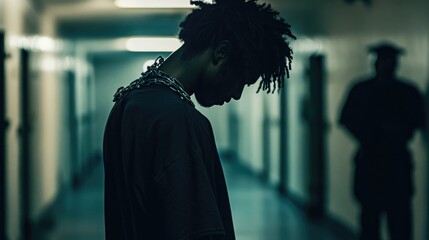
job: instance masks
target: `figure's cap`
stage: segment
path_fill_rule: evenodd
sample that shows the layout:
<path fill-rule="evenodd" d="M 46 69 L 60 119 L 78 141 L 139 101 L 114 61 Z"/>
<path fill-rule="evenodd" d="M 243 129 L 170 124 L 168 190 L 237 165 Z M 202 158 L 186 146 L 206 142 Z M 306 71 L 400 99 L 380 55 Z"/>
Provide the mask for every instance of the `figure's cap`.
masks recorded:
<path fill-rule="evenodd" d="M 383 42 L 369 47 L 369 52 L 377 54 L 378 57 L 396 57 L 405 53 L 405 50 L 391 43 L 385 42 Z"/>

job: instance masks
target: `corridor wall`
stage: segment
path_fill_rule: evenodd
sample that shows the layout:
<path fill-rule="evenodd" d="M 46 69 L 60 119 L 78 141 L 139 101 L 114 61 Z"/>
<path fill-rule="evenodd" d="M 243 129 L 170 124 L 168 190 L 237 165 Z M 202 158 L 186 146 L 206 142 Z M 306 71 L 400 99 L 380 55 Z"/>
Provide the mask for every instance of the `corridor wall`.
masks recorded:
<path fill-rule="evenodd" d="M 294 60 L 290 78 L 287 82 L 287 103 L 284 103 L 282 107 L 287 107 L 288 111 L 288 124 L 286 133 L 288 138 L 288 146 L 282 146 L 287 148 L 288 155 L 287 168 L 287 191 L 290 197 L 304 205 L 310 202 L 309 175 L 309 140 L 309 129 L 308 122 L 305 118 L 305 104 L 309 97 L 309 85 L 306 74 L 306 61 L 311 53 L 299 47 L 303 45 L 308 48 L 309 42 L 299 40 L 293 44 L 294 48 Z M 317 51 L 310 46 L 311 51 Z"/>
<path fill-rule="evenodd" d="M 20 105 L 19 98 L 20 87 L 19 83 L 20 75 L 20 63 L 19 48 L 11 46 L 9 43 L 12 36 L 24 35 L 25 33 L 23 21 L 30 7 L 27 1 L 17 0 L 3 0 L 4 11 L 4 15 L 2 14 L 6 36 L 6 50 L 10 56 L 6 62 L 6 115 L 9 121 L 9 127 L 6 133 L 6 147 L 7 151 L 6 162 L 6 232 L 8 239 L 17 239 L 20 237 L 21 217 L 20 199 L 21 195 L 20 189 L 20 160 L 19 145 L 20 141 L 18 133 L 20 122 Z"/>
<path fill-rule="evenodd" d="M 70 163 L 76 159 L 71 159 L 70 138 L 70 128 L 69 101 L 67 94 L 68 85 L 65 79 L 66 72 L 75 71 L 73 63 L 80 62 L 85 65 L 85 59 L 77 61 L 74 54 L 74 50 L 71 43 L 60 39 L 56 34 L 55 20 L 40 11 L 31 0 L 1 0 L 0 5 L 1 14 L 0 27 L 4 28 L 6 36 L 6 51 L 8 55 L 6 62 L 6 116 L 9 122 L 6 134 L 6 236 L 8 240 L 23 239 L 28 237 L 30 228 L 26 227 L 39 221 L 71 183 Z M 28 79 L 28 92 L 27 113 L 29 125 L 23 126 L 23 109 L 22 72 L 26 72 Z M 28 53 L 28 62 L 24 65 L 22 56 L 23 50 Z M 24 150 L 22 142 L 23 136 L 27 136 L 28 147 Z M 24 167 L 22 159 L 24 153 L 29 157 Z"/>
<path fill-rule="evenodd" d="M 249 87 L 245 87 L 241 99 L 237 101 L 233 99 L 227 106 L 230 110 L 230 114 L 235 114 L 238 122 L 233 126 L 237 128 L 236 132 L 238 133 L 237 138 L 238 144 L 237 149 L 234 149 L 237 155 L 237 160 L 242 164 L 248 167 L 251 171 L 257 175 L 263 174 L 263 161 L 264 155 L 263 148 L 264 144 L 263 127 L 264 115 L 263 92 L 256 94 L 258 83 Z"/>
<path fill-rule="evenodd" d="M 4 29 L 4 24 L 5 8 L 5 0 L 0 0 L 0 29 Z"/>

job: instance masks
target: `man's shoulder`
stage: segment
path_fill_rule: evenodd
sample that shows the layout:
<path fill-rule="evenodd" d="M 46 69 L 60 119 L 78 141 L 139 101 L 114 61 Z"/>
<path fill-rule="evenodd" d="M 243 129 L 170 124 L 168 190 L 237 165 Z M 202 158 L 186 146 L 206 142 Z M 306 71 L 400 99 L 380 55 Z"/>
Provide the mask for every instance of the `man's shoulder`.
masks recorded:
<path fill-rule="evenodd" d="M 356 82 L 354 86 L 355 88 L 359 88 L 372 87 L 370 86 L 374 85 L 374 78 L 363 78 L 356 80 Z"/>
<path fill-rule="evenodd" d="M 403 89 L 409 91 L 411 93 L 418 94 L 420 93 L 417 86 L 416 85 L 413 81 L 406 79 L 398 79 L 396 82 L 396 83 L 400 89 Z"/>
<path fill-rule="evenodd" d="M 355 94 L 364 91 L 364 92 L 371 88 L 372 88 L 373 84 L 372 78 L 363 78 L 365 79 L 360 78 L 362 79 L 357 79 L 353 81 L 352 86 L 351 84 L 350 92 Z"/>
<path fill-rule="evenodd" d="M 126 107 L 130 107 L 148 110 L 150 109 L 162 112 L 163 111 L 175 113 L 179 113 L 188 108 L 191 107 L 185 100 L 181 99 L 179 95 L 166 87 L 162 86 L 156 86 L 130 92 L 126 99 Z"/>
<path fill-rule="evenodd" d="M 202 119 L 202 115 L 192 106 L 185 100 L 181 99 L 179 95 L 166 87 L 152 87 L 147 89 L 137 90 L 130 93 L 124 100 L 126 101 L 124 105 L 124 113 L 128 116 L 136 117 L 142 119 L 152 119 L 173 124 L 185 121 L 198 121 Z"/>

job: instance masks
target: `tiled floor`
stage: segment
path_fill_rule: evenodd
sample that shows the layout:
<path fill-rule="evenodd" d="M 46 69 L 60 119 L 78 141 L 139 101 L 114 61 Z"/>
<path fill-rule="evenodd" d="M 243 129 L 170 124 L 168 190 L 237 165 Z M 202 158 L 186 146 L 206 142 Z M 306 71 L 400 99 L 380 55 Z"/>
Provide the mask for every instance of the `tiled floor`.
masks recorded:
<path fill-rule="evenodd" d="M 223 163 L 229 189 L 237 240 L 244 240 L 344 240 L 335 236 L 333 232 L 310 220 L 299 210 L 283 199 L 272 189 L 266 186 L 248 174 L 229 164 Z M 57 211 L 56 221 L 53 227 L 43 239 L 52 240 L 95 240 L 104 239 L 103 212 L 103 170 L 101 164 L 85 183 L 82 188 L 66 197 Z"/>

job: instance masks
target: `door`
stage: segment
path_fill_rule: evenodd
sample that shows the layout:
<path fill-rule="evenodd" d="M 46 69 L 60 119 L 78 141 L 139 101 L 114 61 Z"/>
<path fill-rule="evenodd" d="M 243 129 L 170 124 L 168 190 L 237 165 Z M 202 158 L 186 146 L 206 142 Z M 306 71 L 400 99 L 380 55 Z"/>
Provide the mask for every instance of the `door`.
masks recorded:
<path fill-rule="evenodd" d="M 76 98 L 75 76 L 74 72 L 70 71 L 66 73 L 68 104 L 68 119 L 70 142 L 70 152 L 71 156 L 70 161 L 70 166 L 72 182 L 72 188 L 77 189 L 81 182 L 80 175 L 78 159 L 78 122 L 76 110 L 76 101 L 75 96 Z"/>
<path fill-rule="evenodd" d="M 229 131 L 228 134 L 229 148 L 225 158 L 229 159 L 227 160 L 238 161 L 239 156 L 238 152 L 239 146 L 239 138 L 240 134 L 239 127 L 239 117 L 235 109 L 229 107 L 228 120 Z"/>
<path fill-rule="evenodd" d="M 22 235 L 25 240 L 30 240 L 32 236 L 32 229 L 30 217 L 30 205 L 31 201 L 30 184 L 30 154 L 29 156 L 30 148 L 30 144 L 29 139 L 30 135 L 29 108 L 29 70 L 30 52 L 25 49 L 21 49 L 20 54 L 20 99 L 21 105 L 19 134 L 20 136 L 20 160 L 21 202 Z"/>
<path fill-rule="evenodd" d="M 281 194 L 285 195 L 287 194 L 288 178 L 287 174 L 288 172 L 287 165 L 288 167 L 288 145 L 289 147 L 288 138 L 288 114 L 287 83 L 285 83 L 285 88 L 281 89 L 280 96 L 280 144 L 279 151 L 280 149 L 279 157 L 280 155 L 279 172 L 280 179 L 278 189 Z"/>
<path fill-rule="evenodd" d="M 262 126 L 263 136 L 262 134 L 263 140 L 262 138 L 263 144 L 263 160 L 262 158 L 263 163 L 261 175 L 261 177 L 264 182 L 269 182 L 270 180 L 271 166 L 271 159 L 272 155 L 270 149 L 271 144 L 270 139 L 271 141 L 270 134 L 270 117 L 268 109 L 269 105 L 265 96 L 263 99 L 263 117 Z"/>
<path fill-rule="evenodd" d="M 6 56 L 5 51 L 5 37 L 4 33 L 0 31 L 0 239 L 6 239 L 5 212 L 5 204 L 6 194 L 5 187 L 6 183 L 5 174 L 6 161 L 5 142 L 7 123 L 5 113 L 5 103 L 6 99 L 5 94 L 5 60 Z"/>
<path fill-rule="evenodd" d="M 308 75 L 309 85 L 309 110 L 310 116 L 308 117 L 309 131 L 309 137 L 308 139 L 310 148 L 309 155 L 309 190 L 310 196 L 309 209 L 309 213 L 314 216 L 321 216 L 324 214 L 325 206 L 325 167 L 326 163 L 325 142 L 325 128 L 326 124 L 325 117 L 325 88 L 324 65 L 325 57 L 319 54 L 310 56 L 309 61 Z"/>

